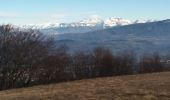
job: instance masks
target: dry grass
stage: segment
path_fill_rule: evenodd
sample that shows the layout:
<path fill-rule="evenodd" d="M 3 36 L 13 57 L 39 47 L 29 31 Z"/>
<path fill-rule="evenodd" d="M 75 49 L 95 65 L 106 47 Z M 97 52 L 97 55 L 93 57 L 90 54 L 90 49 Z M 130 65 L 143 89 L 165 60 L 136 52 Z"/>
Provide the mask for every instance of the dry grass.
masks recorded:
<path fill-rule="evenodd" d="M 131 75 L 127 76 L 113 77 L 102 78 L 83 80 L 78 81 L 63 83 L 43 86 L 37 86 L 28 88 L 18 89 L 9 90 L 0 92 L 0 100 L 170 100 L 170 72 L 164 72 L 162 73 L 145 74 L 141 75 Z"/>

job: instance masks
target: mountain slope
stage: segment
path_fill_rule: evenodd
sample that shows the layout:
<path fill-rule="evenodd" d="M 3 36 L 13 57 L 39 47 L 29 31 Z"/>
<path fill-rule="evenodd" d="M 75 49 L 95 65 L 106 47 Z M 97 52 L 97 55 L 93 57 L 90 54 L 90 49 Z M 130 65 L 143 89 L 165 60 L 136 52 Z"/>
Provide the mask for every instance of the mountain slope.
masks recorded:
<path fill-rule="evenodd" d="M 111 49 L 114 52 L 118 52 L 126 50 L 132 50 L 136 53 L 138 54 L 143 53 L 152 53 L 157 51 L 161 53 L 169 53 L 170 49 L 170 22 L 169 20 L 166 20 L 162 21 L 146 23 L 134 24 L 130 25 L 122 26 L 115 27 L 103 30 L 90 32 L 81 34 L 63 34 L 57 35 L 56 39 L 56 43 L 59 44 L 65 44 L 69 46 L 73 51 L 76 50 L 82 50 L 89 51 L 98 46 L 104 46 Z M 68 41 L 69 39 L 69 43 Z"/>
<path fill-rule="evenodd" d="M 30 88 L 17 89 L 2 91 L 0 93 L 0 98 L 3 100 L 170 100 L 170 72 L 163 72 L 161 73 L 146 74 L 140 75 L 134 75 L 115 77 L 110 77 L 93 79 L 83 80 L 63 83 L 50 85 L 30 87 Z"/>

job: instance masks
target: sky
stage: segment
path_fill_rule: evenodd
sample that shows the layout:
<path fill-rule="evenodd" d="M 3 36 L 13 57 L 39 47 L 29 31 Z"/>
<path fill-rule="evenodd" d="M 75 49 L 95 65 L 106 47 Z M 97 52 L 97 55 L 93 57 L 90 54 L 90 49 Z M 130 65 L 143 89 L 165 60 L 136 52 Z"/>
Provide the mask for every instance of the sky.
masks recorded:
<path fill-rule="evenodd" d="M 116 17 L 128 19 L 133 20 L 139 19 L 142 20 L 149 19 L 160 20 L 169 19 L 170 17 L 170 0 L 0 0 L 0 24 L 17 24 L 21 25 L 24 24 L 35 24 L 52 23 L 71 22 L 78 21 L 91 16 L 98 16 L 104 19 L 106 19 L 110 17 Z"/>

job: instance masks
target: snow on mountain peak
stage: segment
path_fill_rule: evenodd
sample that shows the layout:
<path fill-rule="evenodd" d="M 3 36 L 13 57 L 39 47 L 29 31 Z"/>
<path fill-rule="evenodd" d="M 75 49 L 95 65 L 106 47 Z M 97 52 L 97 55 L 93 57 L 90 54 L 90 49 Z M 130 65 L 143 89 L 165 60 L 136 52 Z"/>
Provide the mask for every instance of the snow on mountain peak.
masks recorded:
<path fill-rule="evenodd" d="M 44 24 L 33 24 L 25 25 L 21 25 L 17 26 L 20 28 L 27 29 L 42 29 L 55 28 L 59 27 L 59 23 L 54 23 L 56 24 L 51 23 L 48 23 Z"/>
<path fill-rule="evenodd" d="M 90 27 L 94 27 L 100 24 L 103 24 L 104 22 L 100 17 L 96 16 L 92 16 L 90 17 L 85 19 L 78 22 L 68 23 L 60 23 L 60 25 L 59 26 L 63 28 L 72 27 L 83 27 L 87 26 Z"/>
<path fill-rule="evenodd" d="M 96 16 L 92 16 L 88 18 L 81 21 L 79 22 L 82 23 L 90 24 L 103 23 L 104 22 L 100 17 Z"/>
<path fill-rule="evenodd" d="M 80 22 L 66 23 L 53 23 L 41 24 L 25 25 L 19 26 L 20 28 L 29 29 L 52 29 L 67 28 L 83 27 L 98 27 L 107 28 L 109 27 L 120 26 L 133 24 L 142 23 L 153 22 L 156 20 L 137 20 L 133 21 L 121 18 L 118 18 L 112 17 L 108 19 L 104 20 L 98 16 L 94 15 L 95 16 L 92 16 L 83 20 L 79 21 Z"/>
<path fill-rule="evenodd" d="M 136 20 L 132 23 L 136 24 L 134 23 L 147 23 L 157 21 L 155 20 Z"/>
<path fill-rule="evenodd" d="M 106 20 L 105 19 L 104 26 L 107 27 L 119 26 L 132 24 L 132 21 L 126 19 L 120 18 L 116 18 L 112 17 L 110 18 Z"/>

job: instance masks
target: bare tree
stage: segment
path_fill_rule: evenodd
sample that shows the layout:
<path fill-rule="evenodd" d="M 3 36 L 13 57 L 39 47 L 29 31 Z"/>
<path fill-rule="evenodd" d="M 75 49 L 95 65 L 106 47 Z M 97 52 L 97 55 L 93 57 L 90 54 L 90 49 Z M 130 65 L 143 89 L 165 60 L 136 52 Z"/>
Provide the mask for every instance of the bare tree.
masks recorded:
<path fill-rule="evenodd" d="M 164 67 L 161 62 L 160 59 L 161 61 L 161 59 L 158 53 L 154 53 L 153 55 L 148 56 L 144 56 L 140 61 L 140 68 L 139 72 L 142 73 L 143 73 L 158 72 L 163 71 Z"/>
<path fill-rule="evenodd" d="M 1 76 L 0 85 L 1 85 L 0 88 L 3 89 L 15 87 L 21 87 L 27 85 L 31 81 L 34 74 L 34 70 L 38 69 L 37 66 L 40 66 L 42 59 L 43 59 L 48 55 L 49 41 L 48 39 L 44 39 L 43 35 L 34 31 L 19 31 L 15 29 L 13 29 L 11 25 L 3 25 L 5 26 L 0 26 L 0 72 L 0 78 Z"/>

